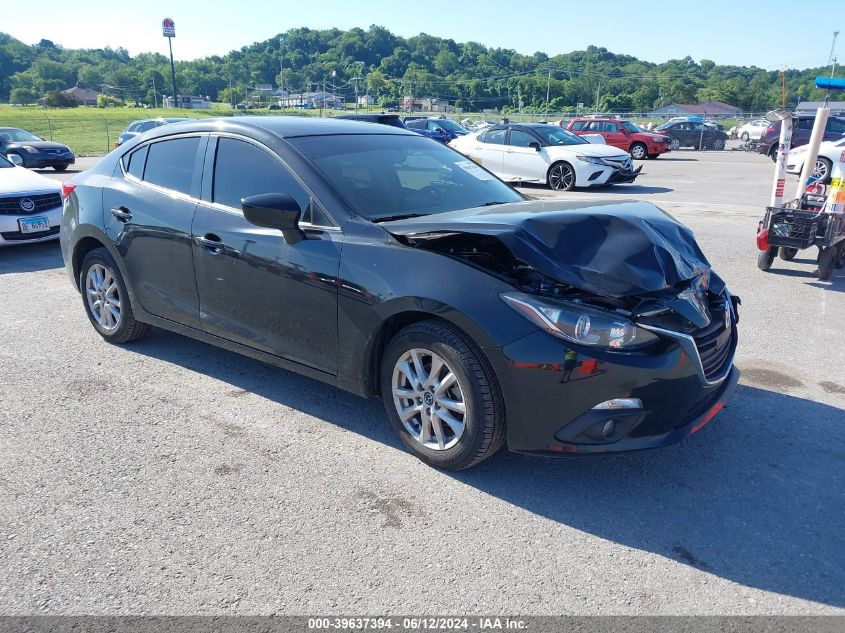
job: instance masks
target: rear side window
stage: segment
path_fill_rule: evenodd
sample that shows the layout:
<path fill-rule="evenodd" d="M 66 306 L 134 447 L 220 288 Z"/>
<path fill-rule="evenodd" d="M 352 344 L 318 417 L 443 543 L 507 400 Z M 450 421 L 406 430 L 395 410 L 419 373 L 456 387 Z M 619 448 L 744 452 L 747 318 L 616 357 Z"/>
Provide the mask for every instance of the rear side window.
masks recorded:
<path fill-rule="evenodd" d="M 291 195 L 303 210 L 303 220 L 310 217 L 310 196 L 289 171 L 285 168 L 269 153 L 248 142 L 227 138 L 220 138 L 216 152 L 212 198 L 213 202 L 237 209 L 241 209 L 241 199 L 254 195 L 270 193 L 285 193 Z"/>
<path fill-rule="evenodd" d="M 144 181 L 181 193 L 190 194 L 195 162 L 200 142 L 200 137 L 188 137 L 169 140 L 150 144 L 143 179 Z"/>
<path fill-rule="evenodd" d="M 125 160 L 125 166 L 127 173 L 140 180 L 143 179 L 144 168 L 148 152 L 149 145 L 144 145 L 144 146 L 132 152 Z"/>
<path fill-rule="evenodd" d="M 829 118 L 826 127 L 826 131 L 830 132 L 839 133 L 845 133 L 845 122 L 841 119 Z"/>
<path fill-rule="evenodd" d="M 490 130 L 484 133 L 480 138 L 481 142 L 491 144 L 499 144 L 504 145 L 505 143 L 506 129 L 497 129 L 493 130 Z"/>

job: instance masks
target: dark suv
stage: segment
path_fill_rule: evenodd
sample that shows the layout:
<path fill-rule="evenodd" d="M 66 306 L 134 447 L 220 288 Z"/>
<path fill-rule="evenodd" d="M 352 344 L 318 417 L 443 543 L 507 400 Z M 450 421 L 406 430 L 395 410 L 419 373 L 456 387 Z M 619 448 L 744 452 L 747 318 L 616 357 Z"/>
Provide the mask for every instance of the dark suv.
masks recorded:
<path fill-rule="evenodd" d="M 809 141 L 815 121 L 815 115 L 801 115 L 793 117 L 793 128 L 791 146 L 793 148 L 806 145 Z M 781 130 L 781 121 L 775 121 L 763 132 L 758 147 L 758 152 L 767 155 L 775 161 Z M 832 116 L 828 119 L 825 130 L 823 140 L 828 141 L 840 140 L 845 134 L 845 118 Z"/>
<path fill-rule="evenodd" d="M 670 138 L 670 147 L 673 151 L 683 147 L 693 147 L 698 150 L 708 149 L 723 150 L 728 137 L 726 133 L 716 127 L 703 122 L 691 121 L 671 121 L 655 128 L 654 132 Z"/>

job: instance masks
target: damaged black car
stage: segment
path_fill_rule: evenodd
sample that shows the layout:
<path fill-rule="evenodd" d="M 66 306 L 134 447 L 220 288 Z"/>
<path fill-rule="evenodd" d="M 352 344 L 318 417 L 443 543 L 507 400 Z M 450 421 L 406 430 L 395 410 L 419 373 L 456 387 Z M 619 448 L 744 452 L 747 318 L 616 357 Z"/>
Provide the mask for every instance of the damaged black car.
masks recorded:
<path fill-rule="evenodd" d="M 402 442 L 419 458 L 437 467 L 463 470 L 506 446 L 513 451 L 549 455 L 579 455 L 652 448 L 678 442 L 703 427 L 720 411 L 739 379 L 733 360 L 737 342 L 738 300 L 714 272 L 688 229 L 650 203 L 529 201 L 480 166 L 439 143 L 399 129 L 353 122 L 289 116 L 195 121 L 168 125 L 120 146 L 91 169 L 65 183 L 61 244 L 67 270 L 93 328 L 109 343 L 126 344 L 143 336 L 154 325 L 321 380 L 364 397 L 379 397 Z"/>

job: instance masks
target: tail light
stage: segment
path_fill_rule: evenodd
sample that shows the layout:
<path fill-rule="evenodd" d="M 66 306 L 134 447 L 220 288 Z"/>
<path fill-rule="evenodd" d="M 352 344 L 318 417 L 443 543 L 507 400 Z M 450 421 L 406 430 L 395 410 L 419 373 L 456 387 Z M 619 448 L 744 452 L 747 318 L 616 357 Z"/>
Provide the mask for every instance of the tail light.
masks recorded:
<path fill-rule="evenodd" d="M 69 181 L 67 181 L 62 184 L 61 195 L 63 200 L 67 200 L 71 193 L 75 190 L 76 186 L 75 184 Z"/>
<path fill-rule="evenodd" d="M 774 134 L 776 133 L 776 129 L 773 127 L 768 127 L 765 132 L 766 135 Z"/>

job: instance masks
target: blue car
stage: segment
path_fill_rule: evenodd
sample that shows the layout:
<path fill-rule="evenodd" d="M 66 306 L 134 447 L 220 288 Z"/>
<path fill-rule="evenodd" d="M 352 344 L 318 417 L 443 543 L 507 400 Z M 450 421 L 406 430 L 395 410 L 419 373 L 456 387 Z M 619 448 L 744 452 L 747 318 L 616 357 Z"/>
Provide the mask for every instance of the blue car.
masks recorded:
<path fill-rule="evenodd" d="M 415 118 L 413 119 L 405 118 L 405 124 L 407 128 L 444 143 L 447 143 L 459 136 L 464 136 L 470 132 L 450 119 L 442 118 Z"/>

